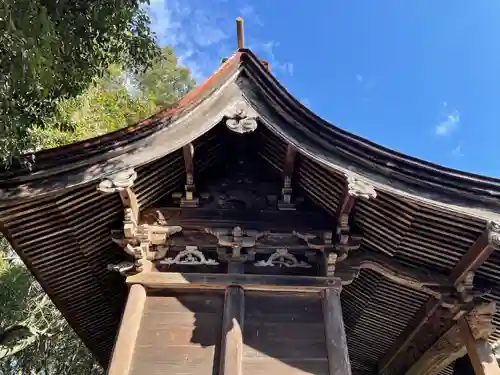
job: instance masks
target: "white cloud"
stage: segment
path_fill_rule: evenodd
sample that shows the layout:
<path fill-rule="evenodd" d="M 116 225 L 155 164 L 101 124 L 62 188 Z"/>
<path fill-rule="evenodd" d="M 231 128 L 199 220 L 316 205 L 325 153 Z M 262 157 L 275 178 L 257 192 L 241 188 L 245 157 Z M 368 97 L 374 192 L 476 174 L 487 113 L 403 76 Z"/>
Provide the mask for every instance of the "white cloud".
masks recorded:
<path fill-rule="evenodd" d="M 160 45 L 170 45 L 174 47 L 180 64 L 189 67 L 193 76 L 199 83 L 216 70 L 222 58 L 227 57 L 233 52 L 229 43 L 230 36 L 225 32 L 229 28 L 218 26 L 227 22 L 221 22 L 221 16 L 211 12 L 211 8 L 200 7 L 196 1 L 180 0 L 152 0 L 147 8 L 151 19 L 151 28 L 155 33 Z M 216 54 L 221 50 L 226 51 L 221 55 Z"/>
<path fill-rule="evenodd" d="M 236 50 L 236 37 L 233 29 L 235 14 L 225 14 L 224 0 L 166 0 L 152 0 L 147 8 L 152 20 L 151 28 L 155 33 L 161 46 L 171 45 L 175 48 L 180 64 L 184 65 L 191 69 L 193 77 L 200 83 L 215 71 L 218 67 L 222 58 L 230 56 Z M 273 41 L 266 42 L 256 39 L 252 39 L 252 33 L 246 32 L 246 45 L 254 51 L 260 58 L 269 62 L 272 71 L 292 76 L 294 72 L 294 65 L 290 62 L 284 62 L 278 59 L 277 49 L 280 43 Z M 239 10 L 241 16 L 254 27 L 263 25 L 254 7 L 245 4 Z"/>
<path fill-rule="evenodd" d="M 359 82 L 363 82 L 364 78 L 362 75 L 358 74 L 356 76 L 356 80 Z"/>
<path fill-rule="evenodd" d="M 440 136 L 444 136 L 448 135 L 452 132 L 459 126 L 460 122 L 460 114 L 458 110 L 454 109 L 447 112 L 444 120 L 440 122 L 436 125 L 435 130 L 436 135 Z"/>
<path fill-rule="evenodd" d="M 464 156 L 464 154 L 462 150 L 462 147 L 459 143 L 452 151 L 452 156 L 456 157 L 460 157 Z"/>

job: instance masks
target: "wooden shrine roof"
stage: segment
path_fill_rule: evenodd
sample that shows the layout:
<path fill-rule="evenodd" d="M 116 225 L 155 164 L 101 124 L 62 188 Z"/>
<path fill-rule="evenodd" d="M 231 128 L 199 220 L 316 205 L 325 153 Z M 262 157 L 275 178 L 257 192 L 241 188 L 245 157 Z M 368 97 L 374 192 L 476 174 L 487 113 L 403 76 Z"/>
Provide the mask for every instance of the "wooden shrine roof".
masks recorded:
<path fill-rule="evenodd" d="M 108 363 L 126 294 L 123 278 L 107 270 L 107 265 L 122 259 L 122 251 L 111 242 L 110 229 L 118 229 L 123 218 L 123 208 L 117 194 L 101 194 L 96 188 L 101 180 L 121 170 L 134 168 L 139 176 L 133 187 L 141 207 L 150 207 L 185 184 L 181 147 L 192 142 L 202 155 L 199 168 L 209 172 L 220 158 L 227 158 L 217 127 L 224 119 L 229 108 L 238 100 L 244 100 L 257 114 L 262 131 L 256 136 L 255 152 L 276 170 L 283 171 L 287 144 L 294 145 L 299 155 L 293 178 L 307 197 L 334 218 L 343 201 L 346 174 L 372 185 L 377 193 L 376 199 L 357 201 L 352 218 L 364 233 L 360 251 L 385 255 L 405 265 L 459 280 L 469 270 L 475 270 L 477 279 L 488 284 L 491 290 L 482 299 L 500 301 L 500 255 L 485 253 L 485 231 L 490 222 L 500 219 L 500 180 L 446 168 L 393 151 L 336 127 L 315 115 L 290 95 L 250 50 L 240 48 L 214 75 L 172 107 L 133 126 L 89 140 L 35 153 L 30 171 L 19 167 L 2 173 L 0 183 L 0 228 L 76 331 L 102 362 Z M 368 373 L 388 362 L 395 365 L 415 340 L 431 342 L 436 339 L 428 336 L 437 328 L 423 318 L 422 311 L 438 313 L 429 294 L 396 283 L 371 269 L 363 269 L 359 278 L 343 289 L 342 299 L 352 365 L 356 373 Z M 500 328 L 500 315 L 495 315 L 494 323 Z M 492 339 L 500 337 L 498 330 Z"/>

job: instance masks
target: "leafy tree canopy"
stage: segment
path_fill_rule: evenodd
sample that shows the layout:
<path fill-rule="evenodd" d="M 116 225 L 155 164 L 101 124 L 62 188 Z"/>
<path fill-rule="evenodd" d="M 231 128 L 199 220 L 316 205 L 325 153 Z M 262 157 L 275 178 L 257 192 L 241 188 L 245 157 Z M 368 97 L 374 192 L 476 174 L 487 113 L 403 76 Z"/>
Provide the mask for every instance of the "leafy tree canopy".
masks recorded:
<path fill-rule="evenodd" d="M 133 72 L 141 72 L 159 52 L 148 25 L 150 20 L 141 5 L 147 0 L 101 0 L 89 1 L 67 0 L 3 0 L 0 4 L 0 129 L 0 154 L 3 164 L 8 164 L 17 153 L 33 147 L 31 134 L 34 127 L 46 125 L 44 121 L 56 112 L 60 100 L 74 97 L 82 93 L 95 78 L 107 74 L 110 64 L 118 64 Z"/>

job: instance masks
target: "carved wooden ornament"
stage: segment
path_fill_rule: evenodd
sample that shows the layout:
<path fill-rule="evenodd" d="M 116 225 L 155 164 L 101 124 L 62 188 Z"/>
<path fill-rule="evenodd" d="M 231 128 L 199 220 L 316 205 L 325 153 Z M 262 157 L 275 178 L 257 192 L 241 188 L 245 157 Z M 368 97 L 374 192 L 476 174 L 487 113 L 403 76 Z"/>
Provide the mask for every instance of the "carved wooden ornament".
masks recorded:
<path fill-rule="evenodd" d="M 170 257 L 162 260 L 158 263 L 166 265 L 191 265 L 189 266 L 203 265 L 216 266 L 220 263 L 213 259 L 207 259 L 203 253 L 195 246 L 186 246 L 185 250 L 178 253 L 174 258 Z"/>
<path fill-rule="evenodd" d="M 454 326 L 444 333 L 410 368 L 405 375 L 432 375 L 437 374 L 458 358 L 462 357 L 466 352 L 465 346 L 458 321 Z M 492 322 L 493 315 L 496 311 L 496 306 L 494 302 L 477 305 L 466 317 L 473 336 L 476 340 L 488 338 L 494 330 Z"/>
<path fill-rule="evenodd" d="M 133 169 L 130 169 L 119 172 L 108 179 L 103 180 L 99 185 L 97 189 L 104 193 L 113 193 L 122 191 L 128 188 L 132 187 L 133 184 L 137 177 L 137 173 Z"/>
<path fill-rule="evenodd" d="M 275 253 L 270 256 L 267 261 L 262 260 L 254 263 L 254 266 L 261 267 L 274 267 L 274 266 L 290 268 L 311 268 L 311 265 L 303 261 L 298 261 L 294 255 L 289 253 L 287 249 L 283 248 L 284 249 L 277 249 Z"/>
<path fill-rule="evenodd" d="M 227 116 L 226 125 L 231 131 L 241 134 L 250 133 L 256 130 L 257 126 L 257 114 L 244 99 L 240 99 L 228 108 L 226 116 Z"/>
<path fill-rule="evenodd" d="M 349 195 L 361 198 L 368 199 L 372 198 L 372 199 L 376 198 L 377 194 L 374 187 L 370 184 L 350 174 L 346 175 L 348 187 L 348 193 Z"/>
<path fill-rule="evenodd" d="M 495 250 L 500 250 L 500 224 L 499 224 L 495 222 L 489 222 L 488 225 L 488 231 L 489 229 L 488 238 L 489 242 L 493 248 L 497 249 Z"/>

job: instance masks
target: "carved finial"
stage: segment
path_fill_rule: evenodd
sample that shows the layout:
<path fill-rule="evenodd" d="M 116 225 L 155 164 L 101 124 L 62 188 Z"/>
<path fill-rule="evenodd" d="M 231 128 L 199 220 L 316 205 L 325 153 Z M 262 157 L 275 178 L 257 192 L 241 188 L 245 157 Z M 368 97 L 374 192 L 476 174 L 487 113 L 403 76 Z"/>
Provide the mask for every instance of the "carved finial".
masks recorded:
<path fill-rule="evenodd" d="M 121 171 L 107 179 L 103 180 L 99 185 L 97 189 L 102 192 L 107 193 L 113 193 L 117 192 L 122 191 L 132 186 L 137 177 L 137 173 L 132 169 Z"/>
<path fill-rule="evenodd" d="M 244 47 L 244 30 L 243 19 L 242 17 L 238 17 L 236 18 L 237 36 L 237 45 L 238 49 L 243 49 Z"/>
<path fill-rule="evenodd" d="M 248 104 L 244 99 L 241 99 L 228 109 L 226 125 L 230 130 L 240 134 L 250 133 L 256 130 L 257 126 L 257 116 L 255 112 Z"/>
<path fill-rule="evenodd" d="M 352 196 L 368 199 L 372 198 L 376 198 L 376 192 L 373 186 L 353 176 L 353 175 L 348 174 L 346 175 L 348 187 L 348 194 Z"/>
<path fill-rule="evenodd" d="M 500 250 L 500 224 L 497 223 L 492 221 L 488 223 L 487 227 L 489 232 L 488 234 L 488 238 L 489 242 L 496 250 Z"/>

